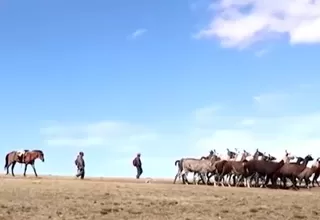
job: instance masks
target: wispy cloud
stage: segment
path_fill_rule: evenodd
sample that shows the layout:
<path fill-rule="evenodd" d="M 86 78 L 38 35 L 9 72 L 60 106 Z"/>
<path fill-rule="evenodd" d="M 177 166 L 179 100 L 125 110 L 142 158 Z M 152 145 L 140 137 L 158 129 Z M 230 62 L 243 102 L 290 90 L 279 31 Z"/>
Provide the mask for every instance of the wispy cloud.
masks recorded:
<path fill-rule="evenodd" d="M 256 42 L 274 38 L 274 37 L 288 35 L 290 44 L 308 44 L 320 42 L 320 0 L 315 0 L 311 1 L 307 0 L 294 1 L 290 0 L 272 0 L 268 1 L 262 0 L 223 0 L 219 1 L 212 1 L 210 7 L 213 18 L 206 27 L 199 31 L 196 35 L 197 38 L 214 38 L 219 40 L 223 46 L 228 47 L 244 48 L 249 46 Z"/>
<path fill-rule="evenodd" d="M 279 157 L 283 154 L 284 150 L 287 149 L 296 155 L 303 156 L 309 153 L 313 153 L 316 155 L 320 155 L 320 151 L 315 147 L 320 145 L 320 135 L 315 132 L 316 130 L 320 129 L 320 112 L 316 112 L 312 114 L 304 114 L 292 116 L 268 117 L 263 117 L 255 118 L 255 123 L 248 127 L 241 129 L 236 128 L 236 126 L 225 129 L 221 128 L 212 130 L 211 134 L 204 135 L 197 140 L 196 145 L 200 151 L 207 151 L 214 148 L 221 153 L 224 154 L 227 148 L 234 149 L 234 148 L 250 150 L 252 153 L 257 147 L 263 151 L 267 151 Z M 242 121 L 239 116 L 239 121 Z"/>
<path fill-rule="evenodd" d="M 100 122 L 88 123 L 77 123 L 73 124 L 63 123 L 52 123 L 42 128 L 41 132 L 44 143 L 50 146 L 71 147 L 104 147 L 109 150 L 121 152 L 127 152 L 131 151 L 135 152 L 145 145 L 158 139 L 158 134 L 142 126 L 125 122 L 109 121 L 98 121 Z"/>
<path fill-rule="evenodd" d="M 266 49 L 261 49 L 263 50 L 258 50 L 255 54 L 256 57 L 261 57 L 267 54 L 268 52 L 268 50 Z"/>
<path fill-rule="evenodd" d="M 146 34 L 147 30 L 148 29 L 140 28 L 142 29 L 138 29 L 134 31 L 134 32 L 129 35 L 129 36 L 131 39 L 135 39 L 142 36 L 142 35 Z"/>
<path fill-rule="evenodd" d="M 317 132 L 320 128 L 320 113 L 316 108 L 306 111 L 296 107 L 302 105 L 313 102 L 308 96 L 308 93 L 304 93 L 300 88 L 300 91 L 292 94 L 271 92 L 262 94 L 254 97 L 252 101 L 253 106 L 259 106 L 259 109 L 253 108 L 251 114 L 245 113 L 247 115 L 239 115 L 224 106 L 224 111 L 219 111 L 214 113 L 215 118 L 219 118 L 210 127 L 207 125 L 197 124 L 193 132 L 198 134 L 194 140 L 194 145 L 199 152 L 205 152 L 215 148 L 220 154 L 225 154 L 227 148 L 232 149 L 236 148 L 241 149 L 245 149 L 252 152 L 257 148 L 275 155 L 279 158 L 283 155 L 284 150 L 287 149 L 295 155 L 302 156 L 311 153 L 318 157 L 320 154 L 320 150 L 316 147 L 320 145 L 320 136 Z M 271 114 L 267 113 L 262 115 L 258 114 L 262 108 L 272 109 Z M 212 115 L 202 114 L 201 120 L 205 120 L 206 115 L 208 116 L 207 120 L 211 119 Z M 228 115 L 222 114 L 229 111 Z M 299 93 L 299 97 L 294 95 Z M 290 98 L 290 102 L 286 99 Z"/>

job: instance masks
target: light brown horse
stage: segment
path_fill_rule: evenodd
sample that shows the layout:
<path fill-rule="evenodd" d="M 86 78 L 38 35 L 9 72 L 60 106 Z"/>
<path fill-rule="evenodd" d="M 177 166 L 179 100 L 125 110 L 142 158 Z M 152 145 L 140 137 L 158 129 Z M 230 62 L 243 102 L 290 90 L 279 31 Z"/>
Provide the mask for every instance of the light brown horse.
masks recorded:
<path fill-rule="evenodd" d="M 38 176 L 35 167 L 35 161 L 38 157 L 43 163 L 44 161 L 44 153 L 40 150 L 34 150 L 30 151 L 26 151 L 24 154 L 24 160 L 21 159 L 23 158 L 20 158 L 17 151 L 13 151 L 8 153 L 5 158 L 5 164 L 4 169 L 8 169 L 7 170 L 6 176 L 7 175 L 9 174 L 9 168 L 11 165 L 11 170 L 12 176 L 16 176 L 14 174 L 14 168 L 17 162 L 23 164 L 21 163 L 25 164 L 24 175 L 25 176 L 26 176 L 27 166 L 30 164 L 32 167 L 34 171 L 34 173 L 36 177 Z"/>

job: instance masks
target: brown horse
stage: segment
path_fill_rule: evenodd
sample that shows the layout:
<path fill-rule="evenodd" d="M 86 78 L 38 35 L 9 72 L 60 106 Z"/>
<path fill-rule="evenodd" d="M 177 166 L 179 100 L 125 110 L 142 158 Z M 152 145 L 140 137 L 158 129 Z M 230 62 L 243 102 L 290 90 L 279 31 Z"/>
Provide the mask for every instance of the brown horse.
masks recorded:
<path fill-rule="evenodd" d="M 20 158 L 17 151 L 13 151 L 7 154 L 5 158 L 5 164 L 4 169 L 7 169 L 7 171 L 6 175 L 10 174 L 9 173 L 9 168 L 11 165 L 11 170 L 12 176 L 16 176 L 14 174 L 14 168 L 17 162 L 23 164 L 21 163 L 25 164 L 24 175 L 25 176 L 26 176 L 27 166 L 30 164 L 32 167 L 34 171 L 34 173 L 36 177 L 38 176 L 35 167 L 35 161 L 38 157 L 43 163 L 44 161 L 44 153 L 40 150 L 34 150 L 30 151 L 26 151 L 24 154 L 24 160 L 21 159 L 23 158 Z"/>

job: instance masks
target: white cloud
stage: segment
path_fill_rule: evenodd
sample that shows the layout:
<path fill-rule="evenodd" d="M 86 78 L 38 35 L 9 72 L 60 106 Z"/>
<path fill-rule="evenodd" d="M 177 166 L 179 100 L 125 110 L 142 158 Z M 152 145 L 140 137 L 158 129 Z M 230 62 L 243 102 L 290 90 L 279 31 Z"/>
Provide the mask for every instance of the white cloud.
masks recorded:
<path fill-rule="evenodd" d="M 316 43 L 320 43 L 320 0 L 271 0 L 267 1 L 263 0 L 222 0 L 213 2 L 210 7 L 213 17 L 208 26 L 199 31 L 196 35 L 197 38 L 216 38 L 221 41 L 221 44 L 226 47 L 231 47 L 244 48 L 256 42 L 283 35 L 288 36 L 291 44 Z"/>
<path fill-rule="evenodd" d="M 74 146 L 81 147 L 94 146 L 101 145 L 105 143 L 105 141 L 103 138 L 99 137 L 78 138 L 71 138 L 65 137 L 67 138 L 60 138 L 54 139 L 56 138 L 46 140 L 46 142 L 48 145 L 55 146 Z"/>
<path fill-rule="evenodd" d="M 138 37 L 140 37 L 146 33 L 147 31 L 147 29 L 141 28 L 142 29 L 138 29 L 134 31 L 134 32 L 130 34 L 130 38 L 134 39 Z"/>
<path fill-rule="evenodd" d="M 268 52 L 268 50 L 267 49 L 263 49 L 258 51 L 255 53 L 256 58 L 257 57 L 261 57 L 267 54 Z"/>
<path fill-rule="evenodd" d="M 255 118 L 255 124 L 243 129 L 238 129 L 230 127 L 230 129 L 213 129 L 210 134 L 200 137 L 196 143 L 198 149 L 203 152 L 208 151 L 211 149 L 217 149 L 218 153 L 226 154 L 226 148 L 232 149 L 236 148 L 241 149 L 245 149 L 253 153 L 257 147 L 262 151 L 273 154 L 278 158 L 281 158 L 285 149 L 286 149 L 296 156 L 305 156 L 310 153 L 316 158 L 320 156 L 320 136 L 317 132 L 320 128 L 320 111 L 309 115 L 304 115 L 275 117 Z"/>
<path fill-rule="evenodd" d="M 315 100 L 309 97 L 309 93 L 302 87 L 293 92 L 286 91 L 282 93 L 266 93 L 253 97 L 252 102 L 254 104 L 252 110 L 245 113 L 247 115 L 239 115 L 237 111 L 232 112 L 230 109 L 223 109 L 213 114 L 203 114 L 202 120 L 206 121 L 205 116 L 211 119 L 214 114 L 215 121 L 211 126 L 203 126 L 200 122 L 196 125 L 192 133 L 196 134 L 194 141 L 196 148 L 198 152 L 207 152 L 212 149 L 216 149 L 220 154 L 226 154 L 226 148 L 232 149 L 236 148 L 243 149 L 253 153 L 257 147 L 263 152 L 271 153 L 279 159 L 283 156 L 284 151 L 286 149 L 295 155 L 303 157 L 311 153 L 316 158 L 320 157 L 320 135 L 318 131 L 320 130 L 320 113 L 317 109 L 317 106 L 310 108 L 310 104 Z M 267 109 L 266 114 L 259 114 L 262 109 Z M 307 105 L 309 108 L 297 108 L 301 105 Z M 228 111 L 228 115 L 222 114 Z"/>
<path fill-rule="evenodd" d="M 93 123 L 77 123 L 73 124 L 61 123 L 51 123 L 40 130 L 46 144 L 51 146 L 74 147 L 99 147 L 103 146 L 109 149 L 121 152 L 136 152 L 145 144 L 157 140 L 158 136 L 157 134 L 142 126 L 124 122 L 110 121 L 101 121 Z"/>

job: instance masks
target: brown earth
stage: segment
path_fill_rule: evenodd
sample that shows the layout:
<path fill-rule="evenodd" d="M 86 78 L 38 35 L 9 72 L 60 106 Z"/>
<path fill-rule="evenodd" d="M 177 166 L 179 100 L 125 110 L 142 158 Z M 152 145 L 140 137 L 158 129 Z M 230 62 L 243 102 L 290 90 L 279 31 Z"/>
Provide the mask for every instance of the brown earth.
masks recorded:
<path fill-rule="evenodd" d="M 120 219 L 138 219 L 155 220 L 178 219 L 190 220 L 199 219 L 203 220 L 212 219 L 270 220 L 275 219 L 320 219 L 320 188 L 315 188 L 308 190 L 293 191 L 289 190 L 231 188 L 225 188 L 209 186 L 187 186 L 179 184 L 173 185 L 171 180 L 154 180 L 147 184 L 145 180 L 101 178 L 82 180 L 78 180 L 71 178 L 57 177 L 27 178 L 17 177 L 13 178 L 0 176 L 0 219 L 12 220 L 29 219 L 35 220 L 50 219 L 57 220 L 88 219 L 107 220 Z"/>

